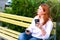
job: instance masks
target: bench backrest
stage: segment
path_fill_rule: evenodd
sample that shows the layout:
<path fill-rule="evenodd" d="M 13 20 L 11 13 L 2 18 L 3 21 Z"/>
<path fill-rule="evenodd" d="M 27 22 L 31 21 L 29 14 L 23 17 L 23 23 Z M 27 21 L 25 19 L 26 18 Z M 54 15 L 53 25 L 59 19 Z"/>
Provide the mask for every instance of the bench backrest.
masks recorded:
<path fill-rule="evenodd" d="M 26 17 L 20 16 L 9 14 L 4 13 L 0 13 L 0 21 L 6 22 L 12 24 L 20 26 L 27 27 L 31 24 L 27 23 L 30 22 L 31 23 L 33 18 Z M 54 26 L 54 30 L 53 28 L 54 32 L 55 34 L 56 32 L 55 33 L 56 29 L 55 31 L 56 26 L 56 22 L 53 22 Z M 53 32 L 52 31 L 52 33 L 53 33 Z"/>
<path fill-rule="evenodd" d="M 11 23 L 11 24 L 18 25 L 18 26 L 28 27 L 29 25 L 28 23 L 24 23 L 24 22 L 22 22 L 22 21 L 25 21 L 25 22 L 31 22 L 32 21 L 32 18 L 24 17 L 23 16 L 11 15 L 12 14 L 0 13 L 0 21 L 7 22 L 7 23 Z M 19 21 L 16 21 L 16 20 L 19 20 Z M 14 20 L 12 20 L 13 18 Z M 21 22 L 20 22 L 21 21 Z"/>

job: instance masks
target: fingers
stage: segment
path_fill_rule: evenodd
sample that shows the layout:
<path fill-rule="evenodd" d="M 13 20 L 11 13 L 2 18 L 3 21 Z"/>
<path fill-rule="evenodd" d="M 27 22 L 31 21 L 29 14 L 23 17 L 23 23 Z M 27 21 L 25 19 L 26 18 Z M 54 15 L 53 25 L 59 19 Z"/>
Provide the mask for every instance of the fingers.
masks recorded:
<path fill-rule="evenodd" d="M 25 31 L 28 36 L 30 33 L 31 32 L 27 32 Z"/>
<path fill-rule="evenodd" d="M 45 36 L 46 35 L 46 31 L 44 30 L 42 30 L 42 36 Z"/>

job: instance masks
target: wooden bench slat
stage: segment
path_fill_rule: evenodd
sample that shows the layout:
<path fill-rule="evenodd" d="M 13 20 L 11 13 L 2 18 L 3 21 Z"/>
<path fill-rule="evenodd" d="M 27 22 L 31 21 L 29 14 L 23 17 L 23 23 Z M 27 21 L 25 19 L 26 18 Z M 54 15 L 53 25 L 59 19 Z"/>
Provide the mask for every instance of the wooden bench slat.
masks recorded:
<path fill-rule="evenodd" d="M 6 22 L 9 23 L 20 26 L 27 27 L 30 25 L 30 24 L 17 21 L 5 18 L 0 17 L 0 21 Z"/>
<path fill-rule="evenodd" d="M 18 39 L 13 38 L 2 33 L 0 33 L 0 36 L 5 38 L 9 40 L 16 40 Z"/>
<path fill-rule="evenodd" d="M 0 33 L 1 32 L 5 34 L 18 39 L 18 35 L 13 34 L 6 31 L 0 29 Z"/>
<path fill-rule="evenodd" d="M 56 30 L 54 28 L 51 32 L 51 34 L 56 34 Z"/>
<path fill-rule="evenodd" d="M 10 29 L 6 30 L 5 29 L 7 28 L 3 28 L 3 30 L 1 26 L 0 28 L 0 32 L 4 33 L 5 34 L 9 35 L 13 37 L 18 38 L 18 37 L 20 33 L 17 35 L 14 33 L 7 31 Z"/>
<path fill-rule="evenodd" d="M 53 27 L 57 28 L 56 27 L 56 22 L 53 22 Z"/>
<path fill-rule="evenodd" d="M 22 21 L 32 22 L 32 20 L 33 18 L 26 17 L 20 16 L 9 14 L 4 13 L 0 12 L 0 16 L 10 18 L 18 20 L 24 20 Z"/>
<path fill-rule="evenodd" d="M 12 30 L 10 29 L 5 28 L 1 26 L 0 25 L 0 29 L 4 29 L 4 30 L 14 34 L 19 35 L 20 33 Z"/>

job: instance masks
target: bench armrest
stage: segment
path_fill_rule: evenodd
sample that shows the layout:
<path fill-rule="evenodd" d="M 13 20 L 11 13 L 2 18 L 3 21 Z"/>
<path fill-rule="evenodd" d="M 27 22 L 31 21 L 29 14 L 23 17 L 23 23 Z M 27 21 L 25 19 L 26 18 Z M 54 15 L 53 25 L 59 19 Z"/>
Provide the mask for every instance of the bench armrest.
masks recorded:
<path fill-rule="evenodd" d="M 55 40 L 56 40 L 56 34 L 54 34 L 54 35 L 49 37 L 49 40 L 51 40 L 53 38 Z"/>

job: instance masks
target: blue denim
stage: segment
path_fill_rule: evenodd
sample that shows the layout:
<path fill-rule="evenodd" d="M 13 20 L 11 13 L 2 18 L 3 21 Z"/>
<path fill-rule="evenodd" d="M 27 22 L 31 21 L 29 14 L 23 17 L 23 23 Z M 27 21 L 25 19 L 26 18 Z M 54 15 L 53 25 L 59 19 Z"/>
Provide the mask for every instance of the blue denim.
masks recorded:
<path fill-rule="evenodd" d="M 31 36 L 31 35 L 32 34 L 28 35 L 24 32 L 25 33 L 21 33 L 19 36 L 18 40 L 41 40 L 43 39 L 39 39 Z"/>

